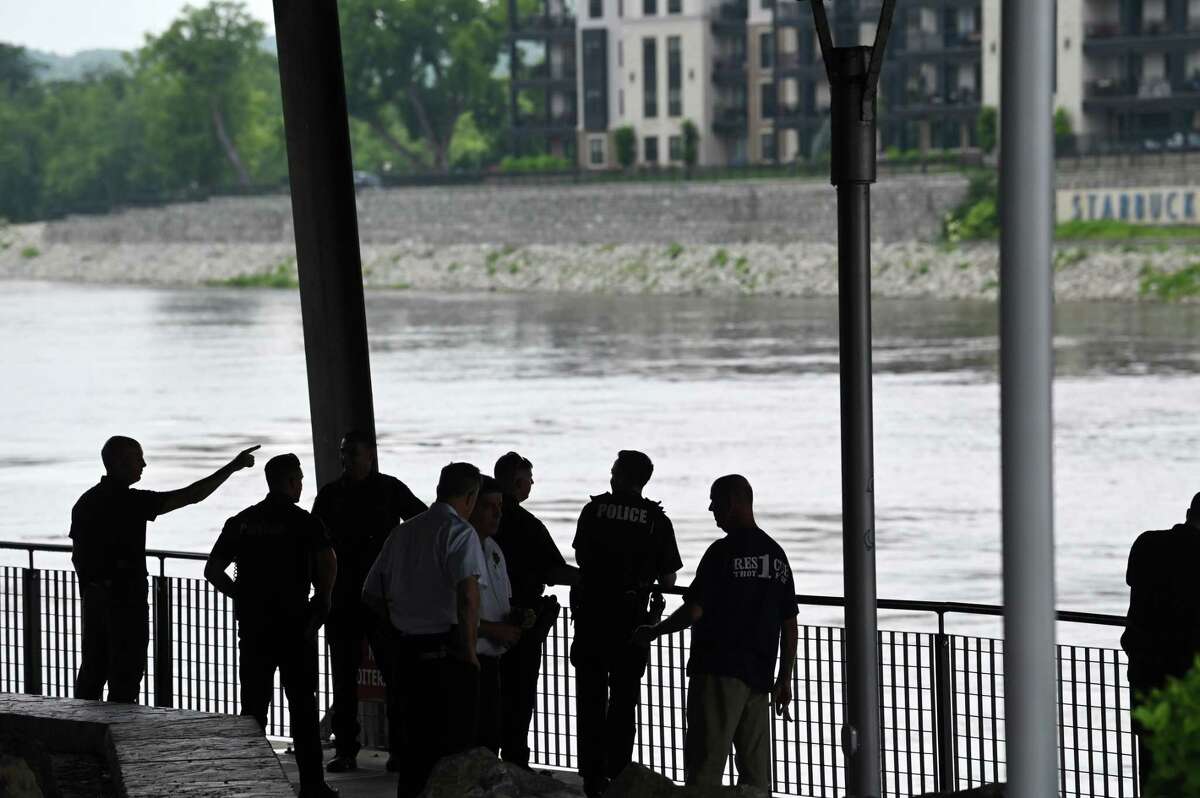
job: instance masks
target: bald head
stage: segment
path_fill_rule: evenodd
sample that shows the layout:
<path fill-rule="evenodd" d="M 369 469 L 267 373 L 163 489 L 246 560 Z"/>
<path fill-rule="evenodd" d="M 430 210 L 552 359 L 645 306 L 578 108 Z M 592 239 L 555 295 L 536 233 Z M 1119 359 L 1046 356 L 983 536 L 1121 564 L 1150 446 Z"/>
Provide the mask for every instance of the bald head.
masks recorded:
<path fill-rule="evenodd" d="M 740 474 L 730 474 L 716 479 L 710 490 L 710 510 L 718 527 L 728 532 L 737 529 L 751 528 L 756 526 L 753 511 L 753 490 L 747 479 Z"/>
<path fill-rule="evenodd" d="M 142 448 L 135 439 L 120 435 L 110 437 L 101 448 L 102 463 L 108 476 L 126 485 L 131 485 L 140 480 L 145 465 Z"/>

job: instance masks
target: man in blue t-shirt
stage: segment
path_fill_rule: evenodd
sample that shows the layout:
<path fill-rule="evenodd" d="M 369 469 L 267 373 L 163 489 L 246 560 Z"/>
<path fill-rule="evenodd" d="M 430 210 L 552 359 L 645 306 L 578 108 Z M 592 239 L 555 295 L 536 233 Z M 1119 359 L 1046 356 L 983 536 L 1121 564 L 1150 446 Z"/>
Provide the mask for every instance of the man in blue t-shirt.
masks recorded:
<path fill-rule="evenodd" d="M 782 548 L 756 525 L 753 512 L 753 491 L 748 481 L 741 475 L 727 475 L 715 481 L 710 492 L 710 510 L 726 537 L 713 543 L 705 553 L 680 608 L 658 625 L 640 627 L 634 632 L 635 641 L 645 646 L 657 637 L 693 627 L 688 673 L 687 732 L 685 739 L 685 772 L 687 784 L 718 785 L 732 743 L 740 783 L 771 791 L 770 704 L 787 719 L 792 696 L 791 679 L 797 644 L 797 605 L 790 566 Z M 777 677 L 773 671 L 777 650 L 780 654 Z"/>

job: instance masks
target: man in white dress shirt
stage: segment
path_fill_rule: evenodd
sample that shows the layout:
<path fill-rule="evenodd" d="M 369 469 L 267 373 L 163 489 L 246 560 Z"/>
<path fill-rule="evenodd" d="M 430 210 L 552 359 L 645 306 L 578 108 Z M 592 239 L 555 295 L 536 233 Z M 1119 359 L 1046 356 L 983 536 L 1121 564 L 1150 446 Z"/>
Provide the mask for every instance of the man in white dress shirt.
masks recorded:
<path fill-rule="evenodd" d="M 477 743 L 498 754 L 502 735 L 501 694 L 503 689 L 500 666 L 501 657 L 521 636 L 521 627 L 512 622 L 511 590 L 503 552 L 493 538 L 502 516 L 503 492 L 497 481 L 485 475 L 482 479 L 479 496 L 470 520 L 479 537 L 487 569 L 485 583 L 481 588 L 480 624 L 477 651 L 480 667 L 480 683 Z"/>
<path fill-rule="evenodd" d="M 400 688 L 405 737 L 399 750 L 405 752 L 397 787 L 398 798 L 410 798 L 420 792 L 439 758 L 471 747 L 476 735 L 480 664 L 476 653 L 481 588 L 488 572 L 479 538 L 468 522 L 476 503 L 480 485 L 480 470 L 468 463 L 451 463 L 441 470 L 436 500 L 430 509 L 395 527 L 363 582 L 363 602 L 388 620 L 397 637 L 394 680 Z"/>

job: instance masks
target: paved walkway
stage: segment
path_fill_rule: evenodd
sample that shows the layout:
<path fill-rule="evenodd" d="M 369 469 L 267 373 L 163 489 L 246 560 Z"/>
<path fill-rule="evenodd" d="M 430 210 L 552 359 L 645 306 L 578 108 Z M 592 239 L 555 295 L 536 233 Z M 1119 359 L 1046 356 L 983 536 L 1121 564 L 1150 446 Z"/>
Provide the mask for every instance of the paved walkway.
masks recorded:
<path fill-rule="evenodd" d="M 358 770 L 339 774 L 326 774 L 326 782 L 340 790 L 341 798 L 393 798 L 396 794 L 396 775 L 385 770 L 386 752 L 364 749 L 358 754 Z M 271 740 L 285 771 L 292 784 L 298 788 L 298 773 L 293 756 L 286 751 L 285 742 L 280 740 Z M 537 769 L 569 785 L 581 786 L 582 782 L 575 771 Z M 326 761 L 333 755 L 330 750 L 325 752 Z"/>

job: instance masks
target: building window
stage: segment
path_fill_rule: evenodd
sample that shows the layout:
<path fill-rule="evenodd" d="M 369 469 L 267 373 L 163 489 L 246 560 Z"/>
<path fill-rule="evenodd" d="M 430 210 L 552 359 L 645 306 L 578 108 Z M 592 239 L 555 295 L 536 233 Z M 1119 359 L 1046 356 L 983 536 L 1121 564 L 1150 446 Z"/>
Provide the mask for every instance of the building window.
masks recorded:
<path fill-rule="evenodd" d="M 760 85 L 760 116 L 764 119 L 771 119 L 775 117 L 776 109 L 776 98 L 775 85 L 772 83 L 765 83 Z"/>
<path fill-rule="evenodd" d="M 617 15 L 619 18 L 624 16 L 624 0 L 618 0 Z"/>
<path fill-rule="evenodd" d="M 682 0 L 668 0 L 667 7 L 667 14 L 682 14 Z"/>
<path fill-rule="evenodd" d="M 620 117 L 624 117 L 625 111 L 624 90 L 619 88 L 618 93 L 618 114 Z"/>
<path fill-rule="evenodd" d="M 760 34 L 759 40 L 760 50 L 760 67 L 763 69 L 769 69 L 773 67 L 774 63 L 774 35 L 770 32 L 765 32 Z"/>
<path fill-rule="evenodd" d="M 617 45 L 617 62 L 618 68 L 623 68 L 624 64 L 623 53 L 623 40 L 618 40 Z"/>
<path fill-rule="evenodd" d="M 650 136 L 644 139 L 644 162 L 654 164 L 658 163 L 658 137 Z"/>
<path fill-rule="evenodd" d="M 589 17 L 595 19 L 603 16 L 603 0 L 589 0 L 588 9 L 589 7 Z"/>
<path fill-rule="evenodd" d="M 675 162 L 683 161 L 683 149 L 682 136 L 676 135 L 669 137 L 668 143 L 669 147 L 669 160 Z"/>
<path fill-rule="evenodd" d="M 642 69 L 643 73 L 644 101 L 643 116 L 647 118 L 657 117 L 658 111 L 656 49 L 656 40 L 652 37 L 643 38 L 643 60 Z"/>
<path fill-rule="evenodd" d="M 761 135 L 761 158 L 765 161 L 776 161 L 775 142 L 775 137 L 774 133 L 765 133 Z"/>
<path fill-rule="evenodd" d="M 657 0 L 643 0 L 643 16 L 653 16 L 657 14 Z"/>
<path fill-rule="evenodd" d="M 673 117 L 682 116 L 682 66 L 681 37 L 672 36 L 667 38 L 668 52 L 668 116 Z"/>
<path fill-rule="evenodd" d="M 589 140 L 589 160 L 591 165 L 596 166 L 602 166 L 605 164 L 604 141 L 603 137 L 591 137 Z"/>

